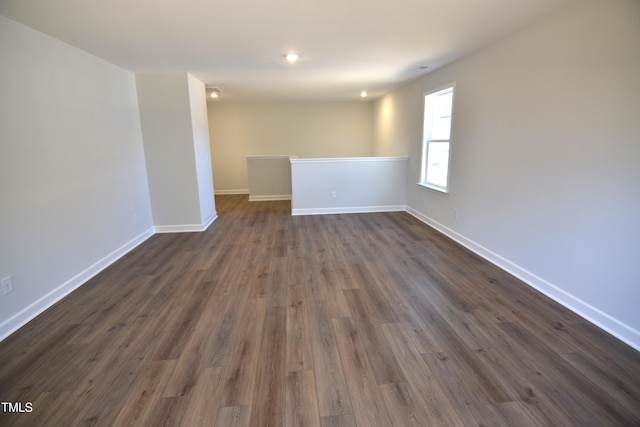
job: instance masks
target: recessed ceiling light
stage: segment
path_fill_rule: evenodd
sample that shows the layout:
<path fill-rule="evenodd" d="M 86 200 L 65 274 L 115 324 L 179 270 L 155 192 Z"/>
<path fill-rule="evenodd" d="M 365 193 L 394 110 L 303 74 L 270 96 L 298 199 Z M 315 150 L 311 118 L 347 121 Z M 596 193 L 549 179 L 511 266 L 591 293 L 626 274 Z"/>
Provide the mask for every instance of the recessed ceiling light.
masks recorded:
<path fill-rule="evenodd" d="M 368 96 L 368 93 L 366 91 L 362 91 L 360 94 L 361 97 L 364 98 Z"/>
<path fill-rule="evenodd" d="M 222 92 L 222 90 L 218 87 L 206 87 L 206 93 L 210 95 L 210 97 L 215 98 L 217 98 Z"/>
<path fill-rule="evenodd" d="M 297 61 L 299 57 L 299 55 L 295 53 L 290 53 L 285 56 L 285 57 L 288 62 L 293 63 Z"/>

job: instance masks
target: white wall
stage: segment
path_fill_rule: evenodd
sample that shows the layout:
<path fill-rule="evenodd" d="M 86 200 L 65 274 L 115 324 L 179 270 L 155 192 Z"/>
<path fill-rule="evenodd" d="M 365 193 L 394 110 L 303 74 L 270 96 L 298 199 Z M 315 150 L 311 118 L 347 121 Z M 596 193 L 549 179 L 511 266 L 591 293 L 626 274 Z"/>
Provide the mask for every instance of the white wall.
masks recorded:
<path fill-rule="evenodd" d="M 411 95 L 414 90 L 412 86 L 407 86 L 398 91 L 394 92 L 377 100 L 374 104 L 374 118 L 372 152 L 374 156 L 408 156 L 410 143 L 416 139 L 416 126 L 403 127 L 398 124 L 403 123 L 416 123 L 421 122 L 423 109 L 421 97 L 417 104 Z M 420 136 L 423 129 L 420 127 Z M 405 91 L 407 95 L 401 96 Z"/>
<path fill-rule="evenodd" d="M 269 156 L 247 156 L 249 201 L 280 200 L 290 200 L 292 195 L 291 172 L 290 156 L 283 156 L 271 155 Z"/>
<path fill-rule="evenodd" d="M 397 157 L 359 157 L 350 158 L 291 159 L 292 193 L 292 215 L 299 215 L 394 211 L 405 210 L 406 202 L 406 183 L 408 159 Z"/>
<path fill-rule="evenodd" d="M 0 277 L 12 276 L 15 291 L 7 295 L 0 294 L 0 339 L 7 335 L 149 236 L 153 232 L 134 76 L 128 72 L 34 30 L 0 16 L 0 222 Z"/>
<path fill-rule="evenodd" d="M 206 94 L 205 84 L 188 73 L 188 87 L 195 159 L 195 164 L 199 198 L 201 224 L 205 224 L 215 218 L 216 214 L 214 195 L 214 188 L 211 157 Z"/>
<path fill-rule="evenodd" d="M 201 102 L 204 101 L 204 87 L 202 83 L 189 78 L 187 73 L 136 73 L 136 80 L 145 153 L 154 223 L 157 231 L 199 231 L 209 225 L 213 217 L 207 219 L 207 214 L 213 215 L 214 211 L 212 178 L 210 174 L 210 166 L 206 167 L 205 163 L 210 164 L 209 146 L 206 140 L 206 119 Z M 201 86 L 201 99 L 197 94 L 197 86 Z M 191 91 L 194 97 L 192 102 Z"/>
<path fill-rule="evenodd" d="M 407 203 L 413 213 L 443 230 L 640 349 L 640 257 L 640 11 L 640 2 L 633 0 L 581 1 L 550 17 L 387 95 L 374 106 L 375 123 L 374 153 L 408 152 L 410 159 Z M 422 131 L 422 92 L 453 81 L 456 85 L 452 145 L 450 195 L 444 195 L 418 186 Z M 459 219 L 453 219 L 453 208 L 459 209 Z"/>
<path fill-rule="evenodd" d="M 221 99 L 208 103 L 213 169 L 216 192 L 248 191 L 246 155 L 297 155 L 301 157 L 347 157 L 368 156 L 372 155 L 372 103 L 363 101 L 351 102 L 315 102 L 281 101 L 234 102 Z"/>

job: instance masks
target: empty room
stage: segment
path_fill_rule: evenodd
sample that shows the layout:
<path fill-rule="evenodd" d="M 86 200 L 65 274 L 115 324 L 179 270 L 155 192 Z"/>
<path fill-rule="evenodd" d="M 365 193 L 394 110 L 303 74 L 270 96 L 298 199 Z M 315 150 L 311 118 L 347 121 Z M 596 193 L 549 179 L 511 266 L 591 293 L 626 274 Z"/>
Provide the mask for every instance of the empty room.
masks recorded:
<path fill-rule="evenodd" d="M 98 2 L 94 0 L 1 0 L 0 15 L 0 426 L 323 426 L 640 426 L 640 3 L 636 0 L 402 0 L 373 3 L 359 0 Z"/>

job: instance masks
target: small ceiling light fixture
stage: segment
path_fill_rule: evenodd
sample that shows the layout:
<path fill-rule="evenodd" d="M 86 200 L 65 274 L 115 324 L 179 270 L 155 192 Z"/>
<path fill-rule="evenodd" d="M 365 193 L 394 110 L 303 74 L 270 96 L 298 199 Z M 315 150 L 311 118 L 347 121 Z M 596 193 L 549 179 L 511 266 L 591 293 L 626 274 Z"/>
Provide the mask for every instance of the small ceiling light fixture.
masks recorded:
<path fill-rule="evenodd" d="M 285 57 L 288 62 L 290 63 L 294 63 L 298 60 L 299 56 L 298 54 L 294 53 L 288 53 Z"/>
<path fill-rule="evenodd" d="M 219 87 L 206 87 L 206 93 L 212 98 L 218 98 L 222 91 Z"/>
<path fill-rule="evenodd" d="M 364 98 L 368 96 L 368 93 L 367 92 L 363 90 L 364 91 L 361 91 L 360 95 L 363 99 Z"/>

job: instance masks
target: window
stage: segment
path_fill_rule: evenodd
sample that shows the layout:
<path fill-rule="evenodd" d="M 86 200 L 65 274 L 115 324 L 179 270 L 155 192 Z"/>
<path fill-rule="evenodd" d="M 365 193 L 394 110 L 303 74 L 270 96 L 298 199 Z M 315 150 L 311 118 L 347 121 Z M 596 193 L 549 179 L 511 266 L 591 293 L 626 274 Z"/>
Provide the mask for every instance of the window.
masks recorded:
<path fill-rule="evenodd" d="M 443 89 L 425 94 L 424 115 L 424 126 L 422 160 L 421 175 L 419 184 L 448 194 L 448 184 L 452 118 L 454 85 L 450 85 Z"/>

